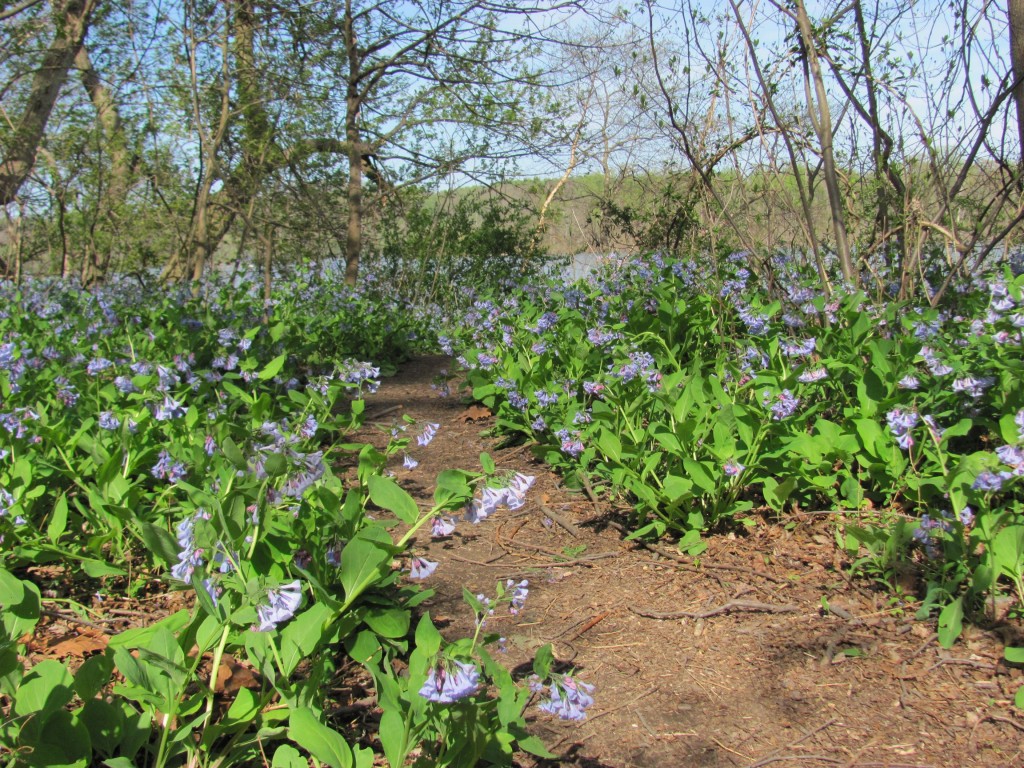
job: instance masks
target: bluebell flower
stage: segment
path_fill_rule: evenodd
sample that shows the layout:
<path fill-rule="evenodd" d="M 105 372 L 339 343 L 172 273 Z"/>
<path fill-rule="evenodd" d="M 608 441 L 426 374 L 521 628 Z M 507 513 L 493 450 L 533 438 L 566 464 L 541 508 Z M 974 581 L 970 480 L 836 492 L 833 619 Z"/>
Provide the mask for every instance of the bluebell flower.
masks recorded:
<path fill-rule="evenodd" d="M 4 488 L 0 487 L 0 517 L 6 516 L 10 510 L 10 507 L 16 502 L 12 494 Z"/>
<path fill-rule="evenodd" d="M 446 538 L 454 533 L 456 526 L 455 521 L 449 517 L 438 516 L 433 519 L 431 533 L 432 538 Z"/>
<path fill-rule="evenodd" d="M 977 475 L 972 486 L 973 489 L 987 492 L 996 492 L 1002 489 L 1004 481 L 1012 477 L 1012 473 L 1002 472 L 997 473 L 989 471 L 983 471 Z"/>
<path fill-rule="evenodd" d="M 594 686 L 575 679 L 570 675 L 559 675 L 552 683 L 549 689 L 550 699 L 540 704 L 539 708 L 562 719 L 577 721 L 585 719 L 586 715 L 585 710 L 594 704 L 594 700 L 591 694 L 594 690 Z"/>
<path fill-rule="evenodd" d="M 510 578 L 506 583 L 506 589 L 512 591 L 512 596 L 509 610 L 512 615 L 517 615 L 524 607 L 529 591 L 528 587 L 529 581 L 525 579 L 517 583 Z"/>
<path fill-rule="evenodd" d="M 782 420 L 791 416 L 795 413 L 800 401 L 799 398 L 794 397 L 788 389 L 785 389 L 774 397 L 771 402 L 770 408 L 774 420 Z"/>
<path fill-rule="evenodd" d="M 745 466 L 733 460 L 729 460 L 724 464 L 723 469 L 726 476 L 734 477 L 740 475 L 745 470 Z"/>
<path fill-rule="evenodd" d="M 828 371 L 822 367 L 816 369 L 808 370 L 801 373 L 797 378 L 800 383 L 814 383 L 828 378 Z"/>
<path fill-rule="evenodd" d="M 121 422 L 111 411 L 103 411 L 99 413 L 98 424 L 101 428 L 112 431 L 119 429 Z"/>
<path fill-rule="evenodd" d="M 113 365 L 111 361 L 102 357 L 99 357 L 92 360 L 88 363 L 86 371 L 88 375 L 95 376 Z"/>
<path fill-rule="evenodd" d="M 169 395 L 165 395 L 163 403 L 154 407 L 154 418 L 159 421 L 164 421 L 171 420 L 183 417 L 186 413 L 187 409 L 180 403 Z"/>
<path fill-rule="evenodd" d="M 430 561 L 424 558 L 416 556 L 411 559 L 410 567 L 409 578 L 416 580 L 422 580 L 427 578 L 432 575 L 438 566 L 437 562 Z"/>
<path fill-rule="evenodd" d="M 971 507 L 965 506 L 958 515 L 958 518 L 965 527 L 969 527 L 974 521 L 975 516 Z"/>
<path fill-rule="evenodd" d="M 453 703 L 476 692 L 479 685 L 479 671 L 475 665 L 471 663 L 454 660 L 449 661 L 441 660 L 438 664 L 430 669 L 427 679 L 419 691 L 419 695 L 435 703 Z"/>
<path fill-rule="evenodd" d="M 544 390 L 538 390 L 533 393 L 541 407 L 548 407 L 557 404 L 559 395 L 556 393 L 551 393 Z"/>
<path fill-rule="evenodd" d="M 913 390 L 918 390 L 920 387 L 920 381 L 916 376 L 910 375 L 906 375 L 897 382 L 897 386 L 902 389 Z"/>
<path fill-rule="evenodd" d="M 264 632 L 276 629 L 279 624 L 292 618 L 300 606 L 302 597 L 302 586 L 299 579 L 267 591 L 267 604 L 257 607 L 257 615 L 260 623 L 254 630 Z"/>
<path fill-rule="evenodd" d="M 414 469 L 418 466 L 419 462 L 415 459 L 409 455 L 405 455 L 403 461 L 403 467 L 408 470 Z"/>
<path fill-rule="evenodd" d="M 417 436 L 417 442 L 420 446 L 425 447 L 432 441 L 440 425 L 436 423 L 427 423 L 421 435 Z"/>
<path fill-rule="evenodd" d="M 547 424 L 542 415 L 538 415 L 530 425 L 532 430 L 536 432 L 544 432 L 547 428 Z"/>

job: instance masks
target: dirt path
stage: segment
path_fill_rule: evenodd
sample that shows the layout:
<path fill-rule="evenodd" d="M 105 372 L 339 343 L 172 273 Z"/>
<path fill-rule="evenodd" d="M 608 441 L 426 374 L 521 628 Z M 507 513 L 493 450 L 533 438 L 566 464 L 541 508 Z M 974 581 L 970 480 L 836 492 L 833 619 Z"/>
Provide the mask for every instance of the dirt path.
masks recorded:
<path fill-rule="evenodd" d="M 445 632 L 455 637 L 468 633 L 472 618 L 461 599 L 462 589 L 493 594 L 496 580 L 529 578 L 531 594 L 521 615 L 501 619 L 511 666 L 528 664 L 536 648 L 551 642 L 557 658 L 577 670 L 580 679 L 596 685 L 595 704 L 583 723 L 561 722 L 533 708 L 533 729 L 561 759 L 553 764 L 608 768 L 631 766 L 785 766 L 818 767 L 1024 766 L 1024 718 L 1010 703 L 1024 676 L 1001 661 L 1004 639 L 1021 642 L 1021 623 L 967 631 L 949 652 L 937 646 L 933 622 L 913 622 L 914 607 L 863 581 L 850 582 L 841 566 L 844 555 L 835 545 L 834 518 L 824 515 L 799 517 L 788 529 L 765 520 L 743 535 L 714 538 L 700 562 L 677 557 L 669 544 L 658 553 L 623 540 L 614 511 L 561 487 L 559 479 L 521 447 L 500 451 L 484 433 L 493 425 L 490 419 L 469 420 L 465 404 L 453 397 L 442 398 L 429 386 L 447 360 L 424 357 L 408 364 L 367 403 L 368 424 L 387 424 L 404 414 L 441 425 L 432 445 L 409 450 L 421 462 L 415 470 L 394 469 L 401 484 L 414 494 L 428 500 L 436 473 L 447 468 L 479 469 L 479 452 L 488 450 L 500 469 L 517 470 L 538 477 L 524 509 L 502 512 L 475 526 L 461 523 L 450 542 L 433 542 L 421 535 L 415 551 L 441 563 L 429 583 L 438 593 L 426 605 Z M 523 756 L 524 768 L 538 763 Z"/>

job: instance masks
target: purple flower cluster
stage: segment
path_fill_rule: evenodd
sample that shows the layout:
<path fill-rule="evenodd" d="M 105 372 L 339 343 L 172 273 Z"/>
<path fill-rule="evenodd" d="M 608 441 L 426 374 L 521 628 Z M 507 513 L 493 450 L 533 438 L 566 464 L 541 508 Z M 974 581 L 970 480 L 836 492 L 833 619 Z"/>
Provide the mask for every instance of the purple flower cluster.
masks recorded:
<path fill-rule="evenodd" d="M 409 578 L 416 580 L 423 580 L 432 575 L 438 566 L 438 562 L 430 561 L 422 557 L 416 556 L 410 562 Z"/>
<path fill-rule="evenodd" d="M 342 381 L 355 386 L 360 393 L 365 384 L 368 394 L 374 394 L 379 387 L 379 379 L 380 371 L 378 367 L 374 367 L 371 363 L 348 359 L 343 362 L 338 368 L 337 374 Z"/>
<path fill-rule="evenodd" d="M 417 443 L 422 447 L 428 446 L 435 436 L 441 424 L 435 423 L 427 423 L 424 428 L 422 433 L 417 438 Z"/>
<path fill-rule="evenodd" d="M 627 383 L 638 377 L 643 378 L 649 390 L 653 392 L 658 390 L 663 375 L 657 369 L 656 362 L 652 355 L 643 351 L 629 352 L 629 362 L 622 365 L 616 371 L 612 366 L 612 375 L 618 377 L 623 383 Z"/>
<path fill-rule="evenodd" d="M 620 338 L 622 334 L 601 328 L 590 328 L 587 334 L 589 341 L 596 346 L 604 346 L 609 344 Z"/>
<path fill-rule="evenodd" d="M 511 479 L 507 486 L 497 488 L 488 486 L 484 488 L 479 499 L 473 498 L 466 507 L 465 516 L 465 521 L 476 524 L 485 519 L 495 512 L 500 506 L 505 506 L 510 510 L 521 508 L 525 503 L 526 494 L 535 482 L 535 477 L 517 473 Z"/>
<path fill-rule="evenodd" d="M 794 342 L 784 341 L 780 343 L 780 350 L 785 357 L 805 357 L 810 355 L 816 350 L 816 338 L 812 337 L 802 341 Z"/>
<path fill-rule="evenodd" d="M 171 483 L 175 483 L 183 479 L 187 476 L 188 472 L 187 466 L 183 463 L 174 461 L 170 454 L 164 448 L 158 454 L 157 463 L 151 468 L 151 473 L 155 478 L 167 481 Z"/>
<path fill-rule="evenodd" d="M 803 371 L 796 379 L 801 383 L 814 383 L 828 378 L 828 372 L 824 367 Z"/>
<path fill-rule="evenodd" d="M 770 405 L 770 409 L 774 420 L 779 421 L 789 417 L 795 413 L 800 401 L 799 398 L 794 397 L 789 389 L 785 389 L 773 397 L 766 395 L 765 400 L 765 405 Z"/>
<path fill-rule="evenodd" d="M 945 364 L 941 360 L 932 349 L 926 346 L 922 348 L 920 353 L 928 369 L 933 376 L 945 376 L 953 373 L 953 368 Z"/>
<path fill-rule="evenodd" d="M 196 547 L 195 534 L 195 526 L 198 520 L 209 520 L 211 516 L 200 507 L 193 515 L 185 518 L 176 527 L 178 544 L 181 548 L 178 557 L 178 563 L 170 569 L 173 578 L 186 583 L 190 582 L 195 569 L 203 565 L 203 550 Z"/>
<path fill-rule="evenodd" d="M 583 443 L 580 439 L 580 432 L 574 432 L 570 433 L 568 429 L 564 428 L 555 433 L 561 442 L 561 450 L 572 458 L 578 458 L 584 451 L 585 447 Z"/>
<path fill-rule="evenodd" d="M 997 492 L 1001 490 L 1004 482 L 1012 478 L 1014 473 L 1005 471 L 996 472 L 988 471 L 983 471 L 976 476 L 971 488 L 985 492 Z"/>
<path fill-rule="evenodd" d="M 910 432 L 918 424 L 919 417 L 915 411 L 905 411 L 899 408 L 895 408 L 888 412 L 886 417 L 889 428 L 891 432 L 896 439 L 897 443 L 902 450 L 908 450 L 915 444 Z"/>
<path fill-rule="evenodd" d="M 972 398 L 976 399 L 982 396 L 986 390 L 992 386 L 995 382 L 995 377 L 983 377 L 979 380 L 969 376 L 955 379 L 952 384 L 952 391 L 960 393 L 964 393 Z"/>
<path fill-rule="evenodd" d="M 511 591 L 512 596 L 510 602 L 509 610 L 512 615 L 517 615 L 524 607 L 529 591 L 528 589 L 529 581 L 524 579 L 517 583 L 510 578 L 506 583 L 506 589 Z"/>
<path fill-rule="evenodd" d="M 286 621 L 293 617 L 300 606 L 302 598 L 302 586 L 300 580 L 296 580 L 267 591 L 267 604 L 257 607 L 258 626 L 254 627 L 255 631 L 264 632 L 271 631 L 277 628 L 278 624 Z"/>
<path fill-rule="evenodd" d="M 442 660 L 429 670 L 427 679 L 419 691 L 419 695 L 433 702 L 438 703 L 450 704 L 475 693 L 479 686 L 479 671 L 473 663 L 454 660 Z"/>
<path fill-rule="evenodd" d="M 575 679 L 572 675 L 555 675 L 549 689 L 550 699 L 538 705 L 540 709 L 565 720 L 582 721 L 586 716 L 585 710 L 594 704 L 593 694 L 594 686 Z"/>

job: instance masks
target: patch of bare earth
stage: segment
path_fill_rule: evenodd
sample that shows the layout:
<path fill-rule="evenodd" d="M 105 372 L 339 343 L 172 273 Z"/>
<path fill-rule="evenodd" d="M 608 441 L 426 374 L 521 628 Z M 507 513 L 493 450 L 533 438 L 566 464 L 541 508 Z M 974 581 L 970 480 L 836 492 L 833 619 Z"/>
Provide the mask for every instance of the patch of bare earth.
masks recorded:
<path fill-rule="evenodd" d="M 438 357 L 413 360 L 368 400 L 366 437 L 404 415 L 442 425 L 432 445 L 409 450 L 421 462 L 414 471 L 393 467 L 403 487 L 427 502 L 437 473 L 448 468 L 479 470 L 479 453 L 488 450 L 500 468 L 538 476 L 524 509 L 502 512 L 475 526 L 461 523 L 451 541 L 432 541 L 423 533 L 414 550 L 441 563 L 428 585 L 438 592 L 425 606 L 451 639 L 471 632 L 472 615 L 462 601 L 462 589 L 493 595 L 496 580 L 529 578 L 530 596 L 522 614 L 493 620 L 488 628 L 508 637 L 508 664 L 526 673 L 536 648 L 551 642 L 557 658 L 597 687 L 594 706 L 583 723 L 561 722 L 531 707 L 531 728 L 560 759 L 550 764 L 610 768 L 629 766 L 788 766 L 817 767 L 1024 766 L 1024 718 L 1011 704 L 1024 676 L 1001 661 L 1004 640 L 1021 640 L 1020 622 L 968 629 L 952 650 L 942 650 L 936 641 L 934 621 L 914 622 L 914 606 L 893 601 L 892 594 L 847 576 L 834 536 L 835 515 L 799 515 L 793 528 L 762 520 L 745 535 L 714 537 L 699 562 L 678 555 L 669 543 L 651 548 L 626 541 L 615 509 L 562 487 L 559 479 L 522 447 L 503 450 L 487 434 L 493 423 L 454 397 L 441 398 L 429 385 L 448 360 Z M 519 761 L 524 768 L 544 764 L 524 754 Z"/>

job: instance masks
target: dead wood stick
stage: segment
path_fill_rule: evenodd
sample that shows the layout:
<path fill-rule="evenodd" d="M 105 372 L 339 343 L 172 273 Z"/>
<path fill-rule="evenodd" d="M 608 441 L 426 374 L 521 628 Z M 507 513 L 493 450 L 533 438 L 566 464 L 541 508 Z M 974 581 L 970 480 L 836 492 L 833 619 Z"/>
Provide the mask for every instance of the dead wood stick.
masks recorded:
<path fill-rule="evenodd" d="M 669 619 L 684 618 L 703 619 L 736 611 L 751 612 L 782 613 L 795 612 L 800 609 L 794 605 L 780 605 L 744 600 L 732 600 L 718 607 L 704 611 L 691 612 L 687 611 L 669 612 L 653 612 L 631 607 L 631 611 L 641 616 L 658 619 Z"/>
<path fill-rule="evenodd" d="M 540 506 L 545 515 L 546 515 L 563 528 L 574 537 L 579 537 L 579 528 L 573 523 L 544 503 L 541 503 Z"/>

